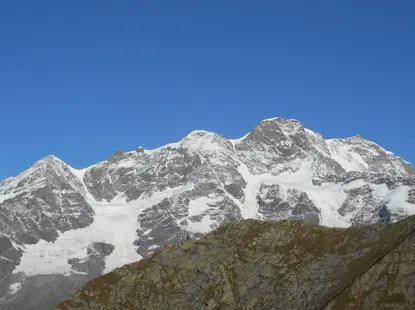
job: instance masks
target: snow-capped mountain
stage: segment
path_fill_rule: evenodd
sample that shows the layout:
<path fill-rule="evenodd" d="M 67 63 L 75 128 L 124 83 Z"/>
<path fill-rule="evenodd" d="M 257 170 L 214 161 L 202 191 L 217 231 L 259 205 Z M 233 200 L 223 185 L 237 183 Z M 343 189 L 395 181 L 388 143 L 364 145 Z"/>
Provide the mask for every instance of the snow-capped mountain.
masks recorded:
<path fill-rule="evenodd" d="M 381 209 L 393 222 L 415 213 L 415 167 L 375 144 L 357 136 L 351 138 L 326 140 L 319 134 L 305 128 L 296 120 L 276 118 L 263 121 L 242 139 L 230 140 L 218 134 L 204 131 L 193 131 L 181 141 L 153 150 L 138 149 L 127 153 L 119 151 L 105 161 L 83 170 L 76 170 L 54 156 L 43 159 L 18 176 L 0 182 L 0 297 L 5 309 L 18 305 L 19 309 L 46 308 L 58 302 L 89 279 L 147 255 L 168 242 L 178 242 L 186 238 L 195 238 L 227 222 L 250 218 L 273 220 L 292 218 L 327 226 L 341 227 L 379 222 Z"/>

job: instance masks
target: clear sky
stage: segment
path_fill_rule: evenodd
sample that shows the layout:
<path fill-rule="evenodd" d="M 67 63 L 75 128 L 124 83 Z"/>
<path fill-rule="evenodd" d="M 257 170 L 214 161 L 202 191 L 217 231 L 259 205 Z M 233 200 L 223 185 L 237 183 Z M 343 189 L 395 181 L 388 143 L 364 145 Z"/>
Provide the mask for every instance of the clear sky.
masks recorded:
<path fill-rule="evenodd" d="M 299 119 L 307 128 L 320 132 L 327 138 L 352 136 L 358 133 L 410 161 L 415 163 L 415 4 L 413 0 L 266 1 L 220 0 L 198 1 L 135 1 L 77 0 L 65 1 L 0 1 L 0 110 L 1 120 L 0 179 L 17 174 L 42 157 L 54 154 L 76 168 L 82 168 L 107 158 L 117 149 L 128 151 L 141 145 L 149 149 L 179 140 L 193 129 L 211 130 L 231 138 L 243 136 L 262 119 L 277 116 Z"/>

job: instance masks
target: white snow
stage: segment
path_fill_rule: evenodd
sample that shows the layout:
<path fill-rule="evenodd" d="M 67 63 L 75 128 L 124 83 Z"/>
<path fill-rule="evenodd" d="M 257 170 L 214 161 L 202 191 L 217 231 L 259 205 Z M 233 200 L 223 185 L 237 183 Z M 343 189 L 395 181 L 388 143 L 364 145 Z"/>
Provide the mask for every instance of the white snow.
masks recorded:
<path fill-rule="evenodd" d="M 261 179 L 256 176 L 252 175 L 246 165 L 241 163 L 238 168 L 238 171 L 244 179 L 246 183 L 245 192 L 245 198 L 243 208 L 240 209 L 242 217 L 246 219 L 251 218 L 256 218 L 258 213 L 258 206 L 256 201 L 256 197 L 261 184 Z"/>
<path fill-rule="evenodd" d="M 181 145 L 182 147 L 186 148 L 190 151 L 196 151 L 201 150 L 205 151 L 209 153 L 214 153 L 218 151 L 220 147 L 219 147 L 218 143 L 214 141 L 216 134 L 204 131 L 193 131 L 186 137 L 182 140 Z"/>
<path fill-rule="evenodd" d="M 238 171 L 242 176 L 247 184 L 245 188 L 245 199 L 243 207 L 241 207 L 241 213 L 244 218 L 258 218 L 258 213 L 257 194 L 262 184 L 280 184 L 295 188 L 312 188 L 311 179 L 314 172 L 310 169 L 311 162 L 303 162 L 298 171 L 294 172 L 288 171 L 284 172 L 277 176 L 269 174 L 256 175 L 252 175 L 247 166 L 241 163 L 238 168 Z"/>
<path fill-rule="evenodd" d="M 2 203 L 6 200 L 13 198 L 15 195 L 14 193 L 6 194 L 1 194 L 0 192 L 0 203 Z"/>
<path fill-rule="evenodd" d="M 238 170 L 247 183 L 245 190 L 245 201 L 243 205 L 239 203 L 241 209 L 241 213 L 244 218 L 259 218 L 256 198 L 259 190 L 262 184 L 278 184 L 304 192 L 308 195 L 311 200 L 321 212 L 321 225 L 332 227 L 347 227 L 351 225 L 350 221 L 351 215 L 344 217 L 339 214 L 338 210 L 342 205 L 346 198 L 345 190 L 362 186 L 368 183 L 362 180 L 356 180 L 345 185 L 330 183 L 325 183 L 320 186 L 314 186 L 311 181 L 311 177 L 313 173 L 311 162 L 304 162 L 299 170 L 295 172 L 287 171 L 277 176 L 267 174 L 259 175 L 252 175 L 246 166 L 241 164 Z M 378 185 L 373 194 L 381 200 L 386 199 L 390 200 L 388 206 L 391 208 L 403 208 L 410 214 L 415 214 L 415 205 L 407 203 L 409 187 L 400 187 L 394 190 L 389 190 L 386 185 Z"/>
<path fill-rule="evenodd" d="M 57 175 L 61 175 L 65 176 L 67 180 L 74 189 L 79 188 L 73 181 L 73 177 L 71 173 L 82 180 L 84 172 L 88 169 L 77 170 L 71 167 L 59 159 L 52 155 L 40 160 L 26 170 L 15 177 L 9 178 L 0 183 L 0 203 L 4 202 L 5 200 L 10 199 L 22 193 L 27 194 L 44 186 L 47 181 L 45 174 L 48 167 L 52 167 Z M 21 187 L 21 183 L 28 179 L 31 179 L 29 183 Z"/>
<path fill-rule="evenodd" d="M 86 172 L 94 166 L 94 165 L 83 169 L 76 169 L 72 167 L 68 166 L 68 167 L 73 175 L 74 174 L 83 184 L 83 179 Z"/>
<path fill-rule="evenodd" d="M 240 143 L 249 136 L 250 133 L 247 133 L 247 134 L 241 137 L 242 138 L 233 139 L 229 139 L 229 140 L 234 146 Z"/>
<path fill-rule="evenodd" d="M 314 187 L 302 188 L 308 195 L 311 200 L 320 210 L 321 224 L 322 226 L 337 227 L 346 227 L 350 226 L 349 219 L 341 216 L 337 211 L 341 206 L 346 199 L 346 195 L 339 184 L 332 184 L 328 183 L 330 184 L 325 184 L 320 187 Z"/>
<path fill-rule="evenodd" d="M 200 222 L 196 222 L 190 221 L 186 229 L 194 233 L 206 233 L 211 231 L 212 227 L 216 222 L 212 220 L 207 212 L 210 208 L 208 204 L 213 204 L 218 202 L 222 199 L 218 198 L 201 197 L 196 199 L 189 202 L 189 207 L 188 211 L 190 217 L 205 214 Z"/>
<path fill-rule="evenodd" d="M 13 295 L 17 293 L 20 289 L 21 288 L 21 284 L 19 283 L 14 283 L 9 286 L 9 290 L 8 294 Z"/>
<path fill-rule="evenodd" d="M 103 242 L 113 244 L 115 247 L 114 251 L 106 258 L 106 272 L 125 264 L 139 260 L 141 257 L 137 254 L 133 243 L 136 238 L 137 218 L 138 214 L 141 210 L 140 206 L 132 205 L 128 205 L 122 201 L 113 201 L 108 204 L 101 204 L 96 202 L 91 204 L 95 212 L 95 221 L 89 226 L 82 229 L 70 230 L 60 234 L 57 240 L 53 243 L 49 243 L 43 240 L 39 241 L 37 244 L 25 246 L 25 252 L 22 258 L 21 264 L 17 266 L 14 272 L 23 272 L 27 275 L 61 273 L 65 274 L 72 273 L 71 267 L 66 261 L 71 258 L 85 258 L 87 255 L 86 251 L 88 246 L 95 242 Z"/>
<path fill-rule="evenodd" d="M 193 200 L 189 202 L 189 208 L 188 210 L 189 216 L 195 216 L 199 215 L 204 212 L 208 210 L 209 208 L 207 204 L 207 203 L 211 201 L 212 200 L 206 197 L 200 197 L 200 198 Z"/>
<path fill-rule="evenodd" d="M 149 234 L 152 230 L 153 229 L 148 229 L 142 234 L 145 236 Z"/>
<path fill-rule="evenodd" d="M 373 185 L 374 191 L 373 193 L 378 197 L 382 198 L 382 200 L 386 201 L 388 208 L 392 210 L 403 209 L 410 215 L 415 214 L 415 205 L 407 202 L 409 192 L 411 188 L 408 186 L 401 186 L 395 189 L 389 190 L 386 184 L 381 184 L 377 185 Z"/>
<path fill-rule="evenodd" d="M 332 158 L 336 161 L 347 171 L 358 171 L 363 172 L 368 170 L 369 166 L 360 155 L 355 152 L 350 152 L 350 146 L 343 144 L 337 140 L 333 139 L 331 140 L 327 140 L 328 145 L 330 152 Z"/>
<path fill-rule="evenodd" d="M 150 154 L 156 153 L 164 149 L 171 148 L 176 148 L 180 146 L 180 142 L 173 142 L 175 143 L 170 143 L 154 149 L 149 150 L 145 150 L 145 153 Z"/>
<path fill-rule="evenodd" d="M 203 217 L 201 222 L 195 222 L 189 221 L 189 223 L 187 227 L 188 231 L 195 233 L 207 233 L 211 231 L 212 231 L 212 226 L 217 223 L 216 221 L 212 220 L 209 214 L 208 214 Z"/>
<path fill-rule="evenodd" d="M 48 274 L 59 273 L 68 275 L 75 273 L 67 262 L 71 258 L 87 258 L 87 247 L 94 242 L 103 242 L 111 244 L 115 246 L 114 250 L 105 260 L 106 266 L 104 273 L 110 272 L 114 269 L 126 264 L 140 260 L 142 257 L 136 252 L 136 248 L 133 243 L 138 237 L 136 231 L 139 227 L 137 219 L 140 212 L 146 208 L 151 206 L 157 203 L 166 197 L 174 195 L 192 189 L 192 185 L 182 187 L 172 188 L 162 192 L 156 192 L 151 198 L 144 200 L 138 200 L 128 205 L 123 197 L 117 197 L 108 203 L 96 202 L 90 195 L 88 201 L 95 212 L 95 217 L 94 221 L 90 226 L 81 229 L 71 230 L 61 233 L 55 242 L 51 243 L 42 240 L 35 244 L 31 245 L 27 245 L 23 248 L 24 252 L 21 262 L 14 271 L 14 273 L 23 272 L 28 276 L 39 274 Z"/>
<path fill-rule="evenodd" d="M 305 128 L 305 130 L 304 128 L 305 132 L 312 136 L 314 136 L 314 137 L 319 139 L 322 138 L 323 138 L 322 135 L 309 129 Z"/>
<path fill-rule="evenodd" d="M 203 150 L 210 152 L 214 152 L 218 149 L 218 145 L 212 141 L 215 136 L 218 136 L 214 133 L 203 130 L 194 130 L 181 140 L 177 142 L 172 143 L 150 150 L 145 150 L 145 153 L 149 154 L 153 154 L 158 152 L 164 149 L 171 148 L 177 148 L 182 147 L 187 148 L 192 151 Z"/>
<path fill-rule="evenodd" d="M 262 120 L 261 122 L 266 122 L 279 120 L 287 122 L 299 123 L 298 120 L 294 119 L 286 119 L 282 117 L 272 117 L 274 118 L 270 118 Z"/>
<path fill-rule="evenodd" d="M 394 156 L 394 153 L 387 150 L 378 144 L 372 141 L 366 140 L 364 140 L 366 144 L 367 143 L 373 145 L 377 147 L 387 154 L 391 156 Z"/>
<path fill-rule="evenodd" d="M 122 160 L 118 162 L 117 163 L 117 168 L 130 168 L 135 166 L 136 164 L 137 163 L 133 160 Z"/>
<path fill-rule="evenodd" d="M 411 165 L 411 163 L 405 160 L 401 157 L 397 156 L 397 158 L 402 160 L 405 164 Z"/>
<path fill-rule="evenodd" d="M 13 178 L 6 179 L 3 185 L 0 189 L 0 203 L 4 202 L 5 200 L 10 199 L 23 192 L 29 192 L 34 191 L 44 185 L 46 181 L 44 177 L 40 176 L 36 181 L 31 182 L 31 186 L 19 187 L 18 186 L 20 182 L 31 175 L 31 174 L 36 172 L 36 169 L 30 168 L 24 172 Z"/>

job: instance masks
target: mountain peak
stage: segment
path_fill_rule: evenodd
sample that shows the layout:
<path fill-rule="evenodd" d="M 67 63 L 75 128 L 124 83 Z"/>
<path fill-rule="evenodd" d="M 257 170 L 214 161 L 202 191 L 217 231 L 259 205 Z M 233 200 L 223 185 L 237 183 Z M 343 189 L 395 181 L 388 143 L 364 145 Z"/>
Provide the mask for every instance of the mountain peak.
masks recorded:
<path fill-rule="evenodd" d="M 203 130 L 195 130 L 188 134 L 180 143 L 181 146 L 188 149 L 192 151 L 199 150 L 208 151 L 209 153 L 214 152 L 222 148 L 228 149 L 233 147 L 232 146 L 231 142 L 227 140 L 221 135 Z"/>
<path fill-rule="evenodd" d="M 50 155 L 49 155 L 39 160 L 38 162 L 46 162 L 61 161 L 59 158 L 52 154 Z"/>
<path fill-rule="evenodd" d="M 262 120 L 260 123 L 267 122 L 295 122 L 299 123 L 299 121 L 295 119 L 291 119 L 282 117 L 278 116 L 280 117 L 275 117 Z"/>
<path fill-rule="evenodd" d="M 359 134 L 357 134 L 351 137 L 346 138 L 345 140 L 350 141 L 355 141 L 360 142 L 369 141 L 367 140 Z"/>
<path fill-rule="evenodd" d="M 106 160 L 111 163 L 112 163 L 116 162 L 125 156 L 125 153 L 123 152 L 119 149 L 118 149 Z"/>
<path fill-rule="evenodd" d="M 207 134 L 212 134 L 214 133 L 204 130 L 194 130 L 190 132 L 186 137 L 193 136 L 203 136 Z"/>
<path fill-rule="evenodd" d="M 65 163 L 60 159 L 54 155 L 49 155 L 39 160 L 32 165 L 29 169 L 32 168 L 48 167 L 54 165 L 60 165 L 58 166 L 64 165 L 68 165 Z"/>
<path fill-rule="evenodd" d="M 301 122 L 295 119 L 290 119 L 281 117 L 278 117 L 274 118 L 266 119 L 260 122 L 256 128 L 266 128 L 267 131 L 278 131 L 278 130 L 288 135 L 297 133 L 298 132 L 304 130 L 304 127 Z"/>

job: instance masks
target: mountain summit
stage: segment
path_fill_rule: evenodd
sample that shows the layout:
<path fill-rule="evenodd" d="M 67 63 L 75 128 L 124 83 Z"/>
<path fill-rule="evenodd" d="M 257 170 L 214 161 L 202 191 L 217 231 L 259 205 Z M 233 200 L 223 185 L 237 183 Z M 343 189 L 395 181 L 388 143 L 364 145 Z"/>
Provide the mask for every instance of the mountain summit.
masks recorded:
<path fill-rule="evenodd" d="M 376 223 L 385 220 L 395 222 L 415 213 L 415 167 L 376 144 L 357 136 L 351 138 L 326 140 L 319 134 L 307 129 L 297 120 L 274 118 L 263 121 L 246 135 L 239 139 L 228 139 L 218 134 L 200 130 L 192 132 L 180 141 L 152 150 L 146 150 L 140 147 L 130 152 L 117 151 L 106 160 L 83 170 L 76 170 L 52 155 L 41 160 L 19 175 L 0 182 L 0 279 L 0 304 L 3 309 L 48 309 L 88 280 L 128 263 L 134 262 L 152 253 L 167 243 L 198 238 L 224 224 L 245 219 L 272 220 L 294 219 L 329 227 L 345 227 Z"/>

